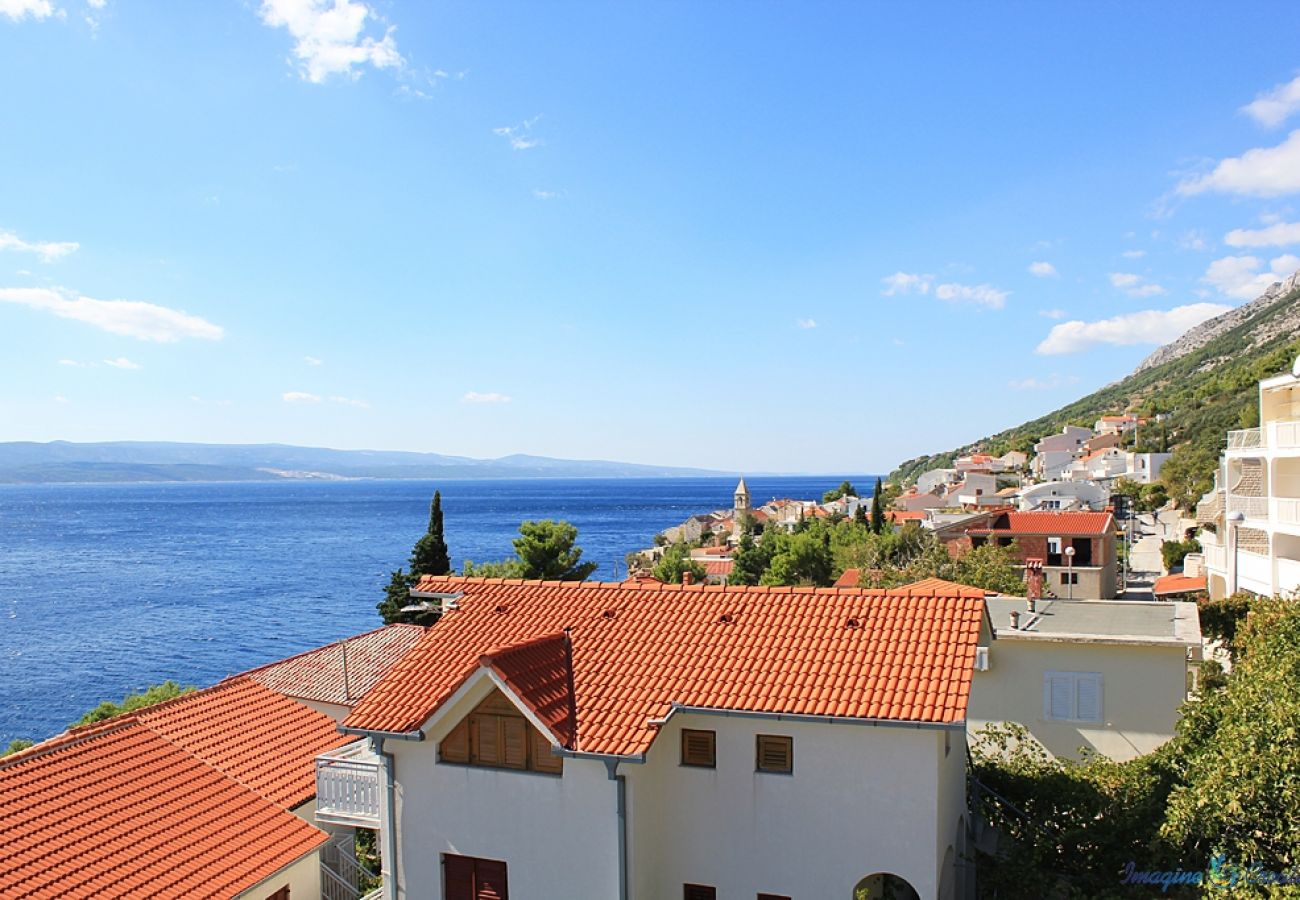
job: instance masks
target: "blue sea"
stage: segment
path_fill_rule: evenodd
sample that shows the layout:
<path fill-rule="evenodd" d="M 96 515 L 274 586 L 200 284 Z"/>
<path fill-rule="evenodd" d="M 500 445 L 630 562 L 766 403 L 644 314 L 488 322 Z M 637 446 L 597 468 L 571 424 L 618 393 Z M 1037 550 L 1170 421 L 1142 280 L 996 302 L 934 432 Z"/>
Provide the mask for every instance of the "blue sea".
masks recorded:
<path fill-rule="evenodd" d="M 202 687 L 237 672 L 379 626 L 375 607 L 392 570 L 405 565 L 412 545 L 427 527 L 428 507 L 435 488 L 442 490 L 446 533 L 455 564 L 507 558 L 521 520 L 563 518 L 577 525 L 584 558 L 599 562 L 595 579 L 623 578 L 625 553 L 648 546 L 654 534 L 694 513 L 731 506 L 734 478 L 604 479 L 313 482 L 0 486 L 0 746 L 19 736 L 36 740 L 56 733 L 101 701 L 168 679 Z M 865 489 L 875 476 L 747 478 L 755 506 L 773 497 L 817 498 L 847 477 Z"/>

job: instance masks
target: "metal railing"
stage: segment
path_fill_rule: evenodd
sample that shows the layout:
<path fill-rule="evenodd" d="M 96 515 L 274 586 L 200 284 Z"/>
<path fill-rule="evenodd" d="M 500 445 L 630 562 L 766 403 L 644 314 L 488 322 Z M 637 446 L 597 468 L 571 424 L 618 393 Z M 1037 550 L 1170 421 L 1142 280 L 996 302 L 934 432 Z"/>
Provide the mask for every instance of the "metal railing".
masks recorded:
<path fill-rule="evenodd" d="M 321 892 L 322 900 L 358 900 L 363 889 L 367 891 L 365 897 L 378 896 L 383 887 L 373 888 L 379 877 L 357 859 L 356 831 L 350 830 L 331 838 L 320 850 Z"/>
<path fill-rule="evenodd" d="M 316 757 L 316 816 L 320 821 L 378 827 L 382 787 L 379 762 L 369 751 L 364 742 L 357 742 Z"/>
<path fill-rule="evenodd" d="M 1260 448 L 1262 444 L 1262 432 L 1260 428 L 1228 431 L 1228 450 L 1253 449 Z"/>

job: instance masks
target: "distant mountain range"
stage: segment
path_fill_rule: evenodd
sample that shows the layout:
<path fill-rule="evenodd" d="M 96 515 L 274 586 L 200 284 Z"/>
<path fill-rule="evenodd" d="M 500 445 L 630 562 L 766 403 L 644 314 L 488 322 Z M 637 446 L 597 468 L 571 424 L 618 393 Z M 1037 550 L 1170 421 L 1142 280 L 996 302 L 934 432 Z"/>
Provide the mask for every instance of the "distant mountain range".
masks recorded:
<path fill-rule="evenodd" d="M 0 443 L 0 483 L 74 483 L 323 480 L 376 479 L 558 478 L 601 477 L 680 477 L 730 474 L 709 470 L 636 464 L 598 460 L 569 460 L 515 454 L 497 459 L 478 459 L 429 453 L 398 451 L 340 450 L 273 444 L 235 445 L 155 442 L 55 443 L 16 442 Z"/>
<path fill-rule="evenodd" d="M 1031 453 L 1034 442 L 1070 424 L 1092 426 L 1101 415 L 1130 411 L 1161 418 L 1156 427 L 1143 429 L 1141 450 L 1171 450 L 1173 455 L 1160 474 L 1170 494 L 1187 510 L 1210 486 L 1228 430 L 1258 425 L 1258 380 L 1290 371 L 1300 349 L 1300 275 L 1299 271 L 1268 288 L 1259 298 L 1195 327 L 1149 356 L 1130 375 L 1070 404 L 1034 420 L 955 449 L 906 461 L 889 476 L 894 483 L 909 483 L 927 469 L 951 467 L 956 457 L 977 450 L 1000 455 L 1011 448 Z"/>

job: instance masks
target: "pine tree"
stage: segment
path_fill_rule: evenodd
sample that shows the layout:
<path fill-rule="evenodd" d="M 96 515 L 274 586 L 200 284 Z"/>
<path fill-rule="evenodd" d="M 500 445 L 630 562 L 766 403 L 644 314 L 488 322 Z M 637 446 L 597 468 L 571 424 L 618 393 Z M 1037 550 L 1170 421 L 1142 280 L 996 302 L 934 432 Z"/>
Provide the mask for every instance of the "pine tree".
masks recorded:
<path fill-rule="evenodd" d="M 444 525 L 440 491 L 435 491 L 430 510 L 430 518 L 427 532 L 418 540 L 413 549 L 410 561 L 410 574 L 415 578 L 424 575 L 445 575 L 451 573 L 451 567 L 448 548 L 444 535 Z"/>
<path fill-rule="evenodd" d="M 871 527 L 873 533 L 880 534 L 885 530 L 885 512 L 883 508 L 882 497 L 882 485 L 880 477 L 877 478 L 872 500 Z"/>
<path fill-rule="evenodd" d="M 865 504 L 859 502 L 855 509 L 854 516 L 854 522 L 865 527 L 870 525 Z"/>

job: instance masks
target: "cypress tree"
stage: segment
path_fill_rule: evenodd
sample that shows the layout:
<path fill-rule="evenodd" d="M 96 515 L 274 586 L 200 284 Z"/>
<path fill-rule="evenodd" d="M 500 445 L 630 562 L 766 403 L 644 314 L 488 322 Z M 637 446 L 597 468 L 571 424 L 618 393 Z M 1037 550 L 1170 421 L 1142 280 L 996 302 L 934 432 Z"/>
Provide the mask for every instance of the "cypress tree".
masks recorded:
<path fill-rule="evenodd" d="M 883 532 L 885 527 L 885 515 L 881 498 L 882 490 L 881 478 L 877 478 L 872 500 L 871 527 L 873 533 L 879 534 Z"/>
<path fill-rule="evenodd" d="M 415 543 L 410 562 L 410 575 L 417 578 L 423 575 L 445 575 L 451 573 L 451 567 L 448 548 L 444 536 L 444 527 L 440 491 L 435 491 L 431 504 L 428 531 Z"/>

